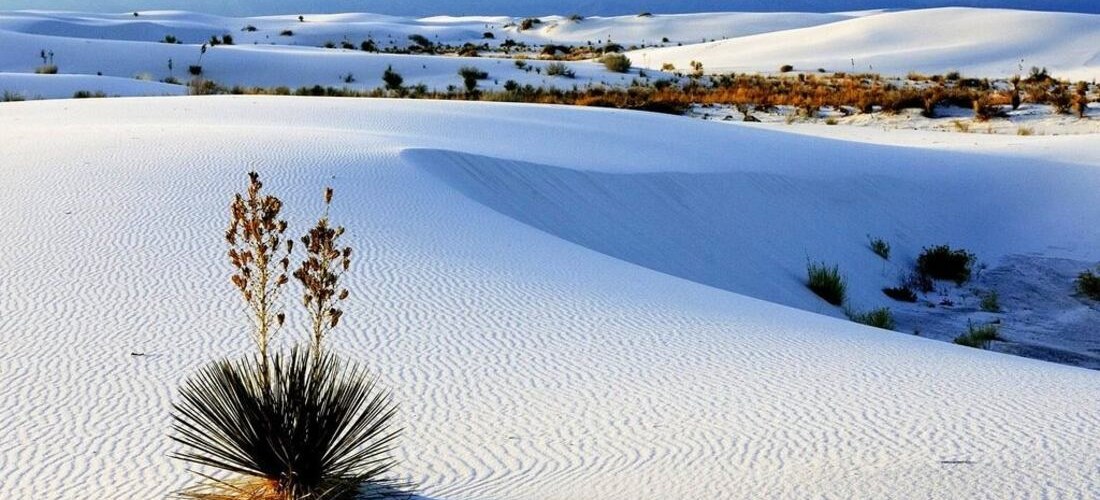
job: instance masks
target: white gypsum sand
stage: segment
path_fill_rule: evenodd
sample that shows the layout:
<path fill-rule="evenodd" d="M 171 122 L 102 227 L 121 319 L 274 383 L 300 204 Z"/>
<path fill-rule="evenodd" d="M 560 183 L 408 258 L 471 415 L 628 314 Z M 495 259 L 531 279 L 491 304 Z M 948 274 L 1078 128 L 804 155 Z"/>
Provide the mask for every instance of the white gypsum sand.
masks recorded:
<path fill-rule="evenodd" d="M 288 204 L 292 231 L 302 231 L 317 212 L 322 186 L 337 188 L 332 217 L 348 227 L 347 242 L 357 250 L 345 325 L 330 342 L 370 363 L 401 403 L 400 469 L 429 498 L 1071 497 L 1098 497 L 1100 373 L 878 330 L 796 308 L 842 316 L 803 286 L 805 257 L 839 263 L 861 308 L 883 303 L 881 262 L 866 249 L 865 233 L 888 236 L 899 259 L 912 258 L 922 245 L 950 241 L 991 261 L 1026 253 L 1095 262 L 1100 256 L 1099 160 L 1094 137 L 949 137 L 946 145 L 925 146 L 930 133 L 895 134 L 851 128 L 858 141 L 820 138 L 837 127 L 792 127 L 798 134 L 642 113 L 509 104 L 309 98 L 206 97 L 0 103 L 0 225 L 5 242 L 0 255 L 0 498 L 159 498 L 194 479 L 167 457 L 170 404 L 181 381 L 210 359 L 249 350 L 245 313 L 230 288 L 222 238 L 228 200 L 254 168 Z"/>

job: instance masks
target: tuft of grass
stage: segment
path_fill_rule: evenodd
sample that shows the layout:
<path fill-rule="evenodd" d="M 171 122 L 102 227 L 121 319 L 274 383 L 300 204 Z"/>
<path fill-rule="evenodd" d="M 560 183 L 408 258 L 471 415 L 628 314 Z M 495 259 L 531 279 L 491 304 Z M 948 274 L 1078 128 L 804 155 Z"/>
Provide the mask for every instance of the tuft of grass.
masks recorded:
<path fill-rule="evenodd" d="M 994 313 L 1001 312 L 1001 308 L 999 302 L 999 294 L 995 290 L 991 290 L 981 298 L 980 305 L 981 310 L 987 312 L 992 312 Z"/>
<path fill-rule="evenodd" d="M 878 237 L 869 237 L 869 245 L 871 250 L 880 257 L 885 260 L 889 260 L 890 256 L 891 248 L 890 244 L 882 238 Z"/>
<path fill-rule="evenodd" d="M 4 90 L 2 95 L 0 95 L 0 102 L 18 102 L 26 100 L 25 96 L 17 92 L 13 92 L 8 90 Z"/>
<path fill-rule="evenodd" d="M 829 266 L 823 263 L 817 263 L 811 262 L 807 264 L 807 272 L 808 278 L 807 285 L 810 290 L 829 303 L 835 306 L 839 306 L 844 303 L 846 296 L 846 280 L 841 276 L 838 266 Z"/>
<path fill-rule="evenodd" d="M 1075 281 L 1077 291 L 1082 294 L 1094 300 L 1100 301 L 1100 275 L 1090 270 L 1086 270 L 1078 275 Z"/>
<path fill-rule="evenodd" d="M 73 93 L 73 98 L 77 99 L 88 98 L 103 98 L 108 96 L 104 92 L 100 91 L 96 91 L 94 92 L 86 90 L 81 90 Z"/>
<path fill-rule="evenodd" d="M 1017 130 L 1017 136 L 1032 136 L 1035 132 L 1033 128 L 1031 128 L 1020 126 Z"/>
<path fill-rule="evenodd" d="M 952 123 L 955 128 L 958 132 L 966 133 L 970 133 L 970 128 L 969 124 L 963 121 L 959 120 L 953 120 Z"/>
<path fill-rule="evenodd" d="M 939 245 L 931 247 L 925 247 L 917 259 L 917 272 L 924 277 L 939 280 L 949 280 L 961 285 L 971 278 L 971 268 L 976 259 L 975 255 L 963 249 L 953 249 L 948 245 Z"/>
<path fill-rule="evenodd" d="M 846 314 L 852 321 L 866 325 L 887 330 L 893 330 L 897 327 L 890 309 L 886 307 L 874 309 L 870 311 L 860 313 L 852 310 L 845 310 Z"/>
<path fill-rule="evenodd" d="M 995 324 L 988 324 L 977 326 L 969 322 L 967 332 L 955 338 L 953 343 L 965 346 L 982 349 L 988 349 L 992 341 L 997 341 L 1002 340 L 999 334 L 999 327 Z"/>
<path fill-rule="evenodd" d="M 882 290 L 884 294 L 893 299 L 902 302 L 908 302 L 912 303 L 917 301 L 917 296 L 913 289 L 907 286 L 902 285 L 902 286 L 883 288 Z"/>
<path fill-rule="evenodd" d="M 58 74 L 58 66 L 53 64 L 48 64 L 46 65 L 39 66 L 35 68 L 35 74 Z"/>

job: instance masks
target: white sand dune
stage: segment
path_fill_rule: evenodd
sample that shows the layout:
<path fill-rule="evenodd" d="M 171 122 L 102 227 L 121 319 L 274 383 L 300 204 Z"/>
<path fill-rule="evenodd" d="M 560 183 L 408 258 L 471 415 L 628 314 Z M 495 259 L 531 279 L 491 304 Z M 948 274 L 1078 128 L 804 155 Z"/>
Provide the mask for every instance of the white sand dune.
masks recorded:
<path fill-rule="evenodd" d="M 969 8 L 942 8 L 882 13 L 808 28 L 782 31 L 688 46 L 648 49 L 631 53 L 632 59 L 656 68 L 667 62 L 685 70 L 691 60 L 701 61 L 708 72 L 778 71 L 781 65 L 790 64 L 798 70 L 814 72 L 820 67 L 830 71 L 867 72 L 902 75 L 910 71 L 937 73 L 957 70 L 971 76 L 1003 77 L 1027 72 L 1031 66 L 1046 67 L 1059 77 L 1090 81 L 1100 76 L 1100 15 Z"/>
<path fill-rule="evenodd" d="M 1097 193 L 1100 175 L 1093 137 L 1030 137 L 1026 143 L 976 136 L 931 150 L 898 134 L 893 145 L 834 140 L 672 117 L 605 110 L 475 103 L 294 98 L 214 97 L 0 103 L 0 235 L 0 377 L 0 498 L 158 498 L 192 479 L 167 456 L 170 404 L 180 381 L 211 358 L 248 350 L 244 312 L 230 289 L 222 239 L 228 200 L 254 168 L 288 204 L 293 231 L 318 212 L 322 186 L 336 187 L 334 213 L 358 254 L 349 282 L 353 297 L 333 346 L 371 363 L 402 404 L 401 470 L 430 498 L 1088 498 L 1099 496 L 1100 373 L 967 348 L 876 329 L 748 297 L 740 292 L 831 314 L 800 283 L 806 254 L 838 262 L 850 272 L 853 292 L 865 301 L 883 280 L 862 238 L 867 230 L 890 232 L 900 255 L 910 256 L 931 239 L 949 239 L 990 257 L 1030 251 L 1093 260 L 1100 258 Z"/>

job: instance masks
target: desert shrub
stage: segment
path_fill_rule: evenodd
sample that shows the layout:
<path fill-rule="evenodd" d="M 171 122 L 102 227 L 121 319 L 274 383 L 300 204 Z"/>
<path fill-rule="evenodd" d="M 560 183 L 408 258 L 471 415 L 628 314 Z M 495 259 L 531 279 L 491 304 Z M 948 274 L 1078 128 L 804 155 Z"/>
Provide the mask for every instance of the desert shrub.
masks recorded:
<path fill-rule="evenodd" d="M 458 70 L 458 74 L 465 79 L 482 80 L 488 79 L 488 73 L 477 68 L 472 66 L 463 66 Z"/>
<path fill-rule="evenodd" d="M 661 70 L 664 71 L 668 72 L 672 72 L 676 70 L 675 65 L 671 63 L 666 62 L 662 64 Z"/>
<path fill-rule="evenodd" d="M 953 249 L 948 245 L 939 245 L 932 247 L 925 247 L 917 259 L 917 271 L 920 275 L 937 280 L 949 280 L 961 285 L 971 278 L 971 268 L 976 259 L 975 255 L 962 249 Z"/>
<path fill-rule="evenodd" d="M 994 289 L 982 296 L 980 303 L 980 310 L 987 312 L 1000 312 L 1001 308 L 999 302 L 999 294 Z"/>
<path fill-rule="evenodd" d="M 281 36 L 288 37 L 294 36 L 294 34 L 293 30 L 288 29 L 286 30 L 282 30 L 279 35 Z"/>
<path fill-rule="evenodd" d="M 846 280 L 840 275 L 838 266 L 834 266 L 830 267 L 823 263 L 817 263 L 811 262 L 807 264 L 807 272 L 808 278 L 807 285 L 810 290 L 829 303 L 836 306 L 843 304 L 846 297 Z"/>
<path fill-rule="evenodd" d="M 325 41 L 322 46 L 325 48 L 329 49 L 333 49 L 337 48 L 335 42 L 331 41 Z"/>
<path fill-rule="evenodd" d="M 202 73 L 202 66 L 198 65 L 189 65 L 189 66 L 188 70 L 191 75 L 196 76 L 201 75 Z"/>
<path fill-rule="evenodd" d="M 81 90 L 74 93 L 72 97 L 76 99 L 87 98 L 103 98 L 108 96 L 104 92 L 100 91 L 96 91 L 94 92 L 85 90 Z"/>
<path fill-rule="evenodd" d="M 895 287 L 882 288 L 883 293 L 892 299 L 902 302 L 908 302 L 912 303 L 917 301 L 917 294 L 909 287 L 904 285 L 900 285 Z"/>
<path fill-rule="evenodd" d="M 535 18 L 526 18 L 521 21 L 519 28 L 520 31 L 525 31 L 533 28 L 536 24 L 540 24 L 542 23 L 541 19 Z"/>
<path fill-rule="evenodd" d="M 584 20 L 584 18 L 582 15 L 574 13 L 575 14 L 571 14 L 568 18 L 570 21 L 579 22 Z"/>
<path fill-rule="evenodd" d="M 378 51 L 377 47 L 375 43 L 372 39 L 368 39 L 363 41 L 360 45 L 360 50 L 367 52 L 376 52 Z"/>
<path fill-rule="evenodd" d="M 999 333 L 999 327 L 995 324 L 989 324 L 977 326 L 969 322 L 967 332 L 958 336 L 954 339 L 954 343 L 969 347 L 984 349 L 988 349 L 992 341 L 1001 340 Z"/>
<path fill-rule="evenodd" d="M 631 66 L 631 60 L 623 54 L 607 54 L 601 58 L 600 62 L 609 70 L 615 72 L 624 73 L 628 72 Z"/>
<path fill-rule="evenodd" d="M 356 48 L 352 43 L 346 40 L 342 41 L 341 42 L 341 48 L 347 50 L 355 50 Z"/>
<path fill-rule="evenodd" d="M 5 89 L 0 97 L 0 102 L 18 102 L 26 100 L 25 96 L 17 92 L 13 92 Z"/>
<path fill-rule="evenodd" d="M 57 65 L 51 64 L 39 66 L 35 68 L 35 74 L 57 74 L 59 70 Z"/>
<path fill-rule="evenodd" d="M 388 66 L 384 72 L 382 77 L 385 84 L 385 88 L 388 90 L 400 90 L 404 81 L 402 76 L 393 70 L 392 66 Z"/>
<path fill-rule="evenodd" d="M 175 36 L 170 34 L 166 34 L 162 40 L 162 43 L 173 44 L 178 44 L 180 43 L 179 39 Z"/>
<path fill-rule="evenodd" d="M 878 237 L 869 237 L 869 245 L 871 250 L 877 255 L 886 260 L 890 258 L 891 247 L 889 243 L 883 239 Z"/>
<path fill-rule="evenodd" d="M 653 17 L 653 14 L 650 12 L 646 11 L 638 14 L 637 17 L 644 18 Z"/>
<path fill-rule="evenodd" d="M 224 34 L 222 37 L 222 44 L 227 45 L 232 45 L 235 43 L 233 38 L 231 34 Z"/>
<path fill-rule="evenodd" d="M 789 64 L 785 64 L 780 67 L 780 72 L 782 73 L 786 73 L 790 72 L 794 70 L 793 66 Z"/>
<path fill-rule="evenodd" d="M 194 471 L 206 480 L 181 492 L 182 497 L 205 500 L 264 499 L 296 500 L 313 499 L 387 498 L 400 495 L 406 486 L 386 477 L 395 463 L 389 451 L 399 432 L 391 424 L 397 408 L 387 393 L 378 389 L 367 370 L 322 349 L 322 337 L 338 325 L 342 311 L 335 306 L 349 294 L 338 285 L 349 264 L 350 248 L 341 248 L 337 241 L 344 228 L 330 226 L 327 213 L 333 190 L 325 189 L 325 213 L 301 240 L 308 255 L 294 275 L 304 285 L 303 303 L 311 320 L 310 348 L 295 347 L 287 354 L 267 354 L 266 338 L 285 321 L 278 296 L 286 284 L 293 241 L 283 239 L 287 224 L 280 216 L 282 200 L 262 193 L 258 175 L 252 172 L 247 196 L 237 194 L 230 205 L 231 223 L 225 235 L 234 272 L 232 280 L 242 294 L 252 318 L 253 336 L 259 347 L 258 355 L 222 360 L 202 368 L 185 382 L 173 407 L 172 439 L 183 447 L 171 456 L 202 468 L 219 469 L 230 477 L 217 477 L 202 470 Z"/>
<path fill-rule="evenodd" d="M 483 32 L 482 37 L 484 39 L 495 39 L 495 34 L 492 32 Z"/>
<path fill-rule="evenodd" d="M 255 32 L 259 30 L 253 25 L 247 25 L 242 28 L 243 33 L 244 32 Z"/>
<path fill-rule="evenodd" d="M 200 370 L 181 387 L 179 401 L 174 406 L 172 439 L 185 448 L 171 456 L 189 463 L 235 473 L 241 478 L 205 482 L 182 492 L 186 498 L 238 498 L 334 499 L 349 498 L 366 485 L 377 496 L 395 496 L 403 486 L 385 477 L 395 465 L 389 451 L 399 432 L 391 426 L 396 409 L 388 394 L 379 390 L 365 369 L 327 352 L 315 357 L 303 349 L 295 349 L 288 355 L 274 355 L 267 373 L 258 358 L 217 362 Z"/>
<path fill-rule="evenodd" d="M 1076 288 L 1078 292 L 1094 300 L 1100 301 L 1100 275 L 1090 270 L 1086 270 L 1078 275 L 1075 281 Z"/>
<path fill-rule="evenodd" d="M 979 121 L 987 121 L 991 119 L 1006 116 L 1004 112 L 987 96 L 983 96 L 974 100 L 972 104 L 975 119 Z"/>
<path fill-rule="evenodd" d="M 434 48 L 434 44 L 424 36 L 419 34 L 413 34 L 408 36 L 408 39 L 414 44 L 410 48 L 417 51 L 426 52 L 431 53 Z"/>
<path fill-rule="evenodd" d="M 546 65 L 546 74 L 550 76 L 560 76 L 568 78 L 574 78 L 576 73 L 563 63 L 557 62 Z"/>
<path fill-rule="evenodd" d="M 889 308 L 883 307 L 860 313 L 850 310 L 846 311 L 847 315 L 852 321 L 866 325 L 888 330 L 894 330 L 897 325 Z"/>

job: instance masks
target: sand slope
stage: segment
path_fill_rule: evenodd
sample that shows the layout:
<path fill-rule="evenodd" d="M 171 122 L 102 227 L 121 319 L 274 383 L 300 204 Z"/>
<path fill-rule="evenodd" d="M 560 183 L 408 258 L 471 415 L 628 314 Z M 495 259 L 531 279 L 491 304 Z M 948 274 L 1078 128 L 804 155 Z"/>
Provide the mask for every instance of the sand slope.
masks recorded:
<path fill-rule="evenodd" d="M 659 68 L 665 61 L 685 70 L 691 60 L 701 61 L 708 72 L 778 71 L 781 65 L 790 64 L 799 70 L 814 72 L 820 67 L 830 71 L 863 72 L 904 75 L 910 71 L 941 73 L 956 70 L 972 76 L 1002 77 L 1027 73 L 1031 66 L 1047 67 L 1057 76 L 1073 79 L 1092 80 L 1100 74 L 1100 15 L 984 9 L 944 8 L 882 13 L 808 28 L 776 32 L 703 44 L 645 50 L 633 53 L 631 58 Z"/>
<path fill-rule="evenodd" d="M 333 217 L 348 227 L 348 241 L 357 251 L 346 323 L 334 336 L 334 346 L 371 363 L 402 404 L 401 470 L 430 498 L 758 498 L 762 497 L 911 498 L 1096 497 L 1100 437 L 1100 373 L 875 330 L 700 284 L 693 276 L 599 247 L 631 228 L 651 230 L 664 221 L 714 220 L 702 208 L 740 206 L 701 187 L 706 175 L 741 188 L 737 195 L 803 196 L 801 205 L 762 202 L 753 212 L 729 213 L 729 224 L 664 229 L 675 245 L 678 231 L 702 231 L 734 261 L 758 262 L 774 253 L 774 268 L 737 281 L 762 293 L 774 282 L 791 301 L 811 301 L 796 277 L 803 249 L 785 250 L 787 234 L 804 234 L 808 250 L 825 239 L 808 229 L 808 209 L 835 216 L 880 203 L 799 187 L 812 180 L 873 177 L 850 188 L 901 196 L 925 182 L 953 191 L 984 185 L 1007 195 L 1020 178 L 1060 188 L 1026 195 L 1044 215 L 1078 209 L 1083 219 L 1056 218 L 1027 242 L 983 231 L 966 240 L 993 254 L 1058 244 L 1082 258 L 1097 259 L 1096 204 L 1080 197 L 1100 182 L 1099 164 L 1073 165 L 1024 158 L 1039 151 L 1066 158 L 1086 143 L 1064 138 L 1034 138 L 1022 153 L 998 147 L 1001 158 L 971 154 L 984 138 L 951 150 L 865 145 L 654 115 L 555 107 L 369 100 L 216 97 L 0 103 L 5 146 L 0 156 L 0 220 L 6 243 L 0 261 L 0 498 L 159 498 L 190 479 L 181 466 L 166 459 L 169 405 L 179 382 L 209 358 L 248 349 L 243 312 L 228 283 L 222 236 L 227 200 L 253 168 L 289 203 L 292 228 L 301 229 L 318 210 L 322 186 L 337 188 Z M 883 210 L 861 220 L 885 224 L 918 242 L 940 228 L 960 237 L 979 222 L 966 217 L 936 222 Z M 855 289 L 872 286 L 860 270 L 862 240 L 832 234 L 820 249 L 855 272 Z M 654 247 L 669 265 L 693 267 L 683 247 Z M 583 202 L 595 217 L 587 226 L 555 226 L 556 217 L 574 217 Z M 1003 231 L 1035 228 L 1009 211 Z M 603 221 L 628 228 L 595 240 Z M 641 206 L 677 208 L 670 215 L 625 210 Z"/>

